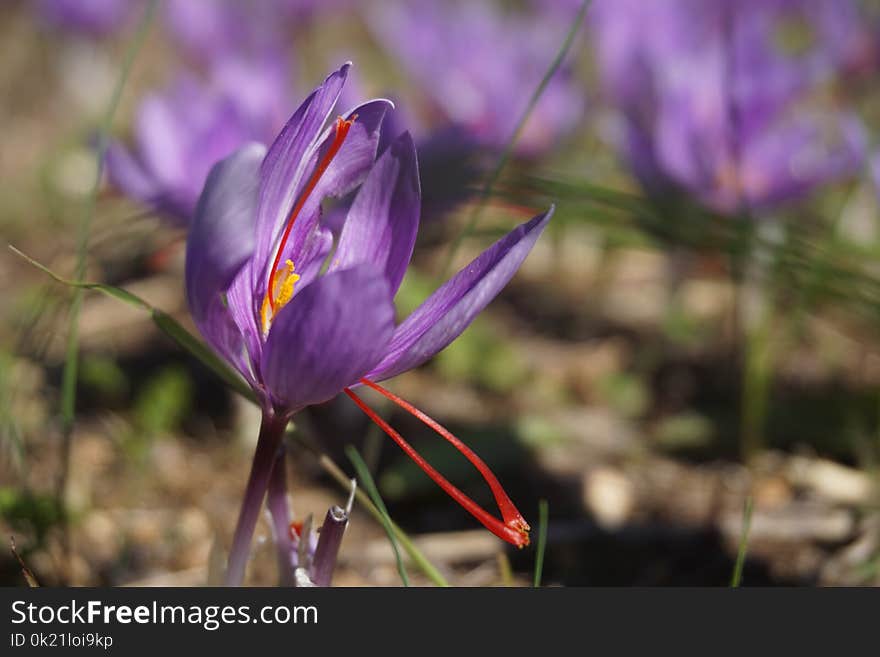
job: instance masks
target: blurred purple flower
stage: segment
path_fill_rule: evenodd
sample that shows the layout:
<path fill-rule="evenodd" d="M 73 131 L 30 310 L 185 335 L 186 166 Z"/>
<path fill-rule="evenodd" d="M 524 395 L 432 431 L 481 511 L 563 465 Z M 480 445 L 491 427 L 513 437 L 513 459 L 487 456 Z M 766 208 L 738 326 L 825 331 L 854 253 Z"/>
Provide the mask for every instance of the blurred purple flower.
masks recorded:
<path fill-rule="evenodd" d="M 868 163 L 868 175 L 878 197 L 880 200 L 880 151 L 875 151 L 870 157 Z"/>
<path fill-rule="evenodd" d="M 277 57 L 251 62 L 236 58 L 225 58 L 214 63 L 209 80 L 205 81 L 182 75 L 167 91 L 152 94 L 142 101 L 135 120 L 133 149 L 129 150 L 118 143 L 111 144 L 107 154 L 107 168 L 110 181 L 128 195 L 160 211 L 181 224 L 188 224 L 194 212 L 197 200 L 211 167 L 245 143 L 253 141 L 268 143 L 283 123 L 286 104 L 286 71 Z"/>
<path fill-rule="evenodd" d="M 357 4 L 357 0 L 275 0 L 281 12 L 297 20 L 302 20 L 312 18 L 316 15 L 322 13 L 329 13 L 335 11 L 346 10 Z"/>
<path fill-rule="evenodd" d="M 239 51 L 244 42 L 251 37 L 251 26 L 257 22 L 254 15 L 259 16 L 259 8 L 266 3 L 257 3 L 255 7 L 228 0 L 195 1 L 187 0 L 165 0 L 164 15 L 169 34 L 184 51 L 199 58 L 209 59 L 219 53 L 225 53 L 231 50 Z"/>
<path fill-rule="evenodd" d="M 385 2 L 372 5 L 367 18 L 373 30 L 401 63 L 413 80 L 429 98 L 430 110 L 447 124 L 459 125 L 480 145 L 498 149 L 508 141 L 530 97 L 549 66 L 568 27 L 566 23 L 530 15 L 502 14 L 485 3 L 455 1 L 445 3 L 417 0 L 413 2 Z M 583 86 L 572 79 L 571 71 L 563 66 L 550 83 L 532 114 L 518 145 L 521 154 L 535 154 L 550 148 L 577 124 L 585 110 Z"/>
<path fill-rule="evenodd" d="M 246 3 L 239 0 L 212 0 L 208 1 L 176 0 L 165 0 L 164 16 L 168 32 L 180 49 L 199 60 L 210 62 L 219 57 L 224 58 L 234 54 L 240 56 L 251 56 L 268 51 L 283 51 L 291 36 L 285 33 L 285 25 L 278 15 L 282 8 L 282 0 L 260 0 Z"/>
<path fill-rule="evenodd" d="M 259 53 L 266 49 L 277 50 L 285 49 L 295 37 L 296 31 L 304 26 L 305 22 L 319 14 L 341 9 L 351 4 L 351 0 L 254 0 L 250 2 L 239 0 L 165 0 L 165 18 L 169 32 L 179 47 L 190 55 L 205 61 L 233 52 L 242 53 Z"/>
<path fill-rule="evenodd" d="M 809 193 L 819 185 L 855 172 L 864 156 L 864 135 L 858 120 L 842 112 L 807 107 L 811 91 L 831 79 L 846 57 L 839 39 L 848 3 L 835 0 L 668 0 L 646 4 L 635 0 L 597 0 L 592 16 L 600 71 L 607 91 L 624 119 L 617 141 L 646 188 L 658 192 L 670 186 L 682 187 L 719 212 L 730 213 L 759 209 Z"/>
<path fill-rule="evenodd" d="M 381 126 L 390 101 L 376 99 L 359 105 L 325 129 L 349 72 L 348 64 L 331 74 L 297 109 L 268 151 L 258 143 L 244 146 L 212 169 L 200 198 L 187 244 L 186 291 L 193 318 L 207 340 L 249 383 L 263 407 L 264 425 L 283 426 L 294 413 L 308 406 L 325 402 L 344 391 L 361 405 L 351 386 L 368 385 L 390 395 L 374 383 L 418 366 L 451 343 L 510 280 L 549 221 L 551 212 L 533 218 L 493 245 L 439 289 L 397 327 L 393 300 L 409 264 L 419 224 L 420 190 L 415 148 L 409 133 L 403 132 L 376 158 Z M 510 502 L 500 501 L 505 523 L 493 518 L 460 493 L 428 466 L 425 471 L 493 532 L 519 546 L 527 542 L 526 525 Z M 334 245 L 332 234 L 321 222 L 321 203 L 325 198 L 351 193 L 359 184 L 328 266 L 324 265 Z M 389 433 L 406 449 L 398 435 Z"/>
<path fill-rule="evenodd" d="M 37 10 L 46 22 L 54 26 L 94 36 L 105 36 L 125 26 L 131 17 L 133 11 L 140 3 L 136 0 L 36 0 Z"/>

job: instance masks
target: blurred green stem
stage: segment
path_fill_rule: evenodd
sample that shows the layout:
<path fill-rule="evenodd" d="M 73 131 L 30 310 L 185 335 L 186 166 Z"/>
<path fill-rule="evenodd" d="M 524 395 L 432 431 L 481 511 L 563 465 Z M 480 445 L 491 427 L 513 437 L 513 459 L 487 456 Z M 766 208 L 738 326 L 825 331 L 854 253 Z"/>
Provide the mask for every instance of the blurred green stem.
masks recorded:
<path fill-rule="evenodd" d="M 378 425 L 370 423 L 364 439 L 363 450 L 363 460 L 367 467 L 369 473 L 373 474 L 377 471 L 381 454 L 383 442 L 385 437 Z M 380 415 L 386 415 L 389 411 L 389 403 L 383 397 L 381 401 L 375 408 Z"/>
<path fill-rule="evenodd" d="M 730 256 L 731 276 L 733 288 L 732 335 L 733 345 L 740 344 L 741 348 L 732 361 L 741 367 L 740 386 L 740 408 L 739 445 L 741 458 L 748 464 L 764 449 L 764 435 L 772 364 L 773 288 L 772 277 L 765 276 L 761 255 L 754 253 L 752 249 L 761 248 L 757 239 L 755 219 L 747 214 L 736 219 L 740 222 L 738 237 L 735 241 Z"/>
<path fill-rule="evenodd" d="M 768 302 L 767 307 L 761 309 L 755 325 L 745 327 L 742 386 L 741 425 L 740 442 L 741 456 L 746 463 L 751 462 L 765 446 L 764 436 L 772 371 L 773 356 L 772 343 L 773 311 Z"/>
<path fill-rule="evenodd" d="M 753 505 L 752 497 L 750 496 L 745 499 L 743 514 L 743 520 L 736 560 L 730 583 L 730 586 L 735 588 L 740 586 L 747 552 L 748 542 L 751 524 Z"/>
<path fill-rule="evenodd" d="M 374 505 L 380 513 L 383 526 L 385 529 L 395 556 L 396 566 L 402 582 L 405 587 L 410 587 L 409 578 L 398 547 L 398 543 L 393 530 L 390 516 L 366 464 L 355 448 L 350 445 L 346 447 L 346 454 L 354 467 L 360 480 L 362 487 L 366 489 Z"/>
<path fill-rule="evenodd" d="M 535 565 L 533 585 L 536 589 L 541 586 L 546 548 L 549 519 L 549 505 L 547 499 L 541 499 L 539 502 L 539 523 L 538 540 Z"/>
<path fill-rule="evenodd" d="M 76 264 L 74 279 L 79 281 L 84 277 L 92 222 L 96 209 L 98 193 L 101 185 L 104 161 L 107 148 L 109 131 L 121 100 L 122 93 L 134 62 L 152 22 L 159 0 L 152 0 L 146 8 L 134 38 L 126 52 L 120 73 L 98 130 L 96 156 L 95 177 L 78 230 Z M 66 353 L 61 386 L 61 420 L 62 442 L 61 469 L 56 485 L 56 498 L 63 504 L 68 481 L 75 414 L 79 343 L 79 321 L 83 297 L 83 289 L 74 289 L 69 318 Z M 63 530 L 64 553 L 68 552 L 67 526 Z"/>

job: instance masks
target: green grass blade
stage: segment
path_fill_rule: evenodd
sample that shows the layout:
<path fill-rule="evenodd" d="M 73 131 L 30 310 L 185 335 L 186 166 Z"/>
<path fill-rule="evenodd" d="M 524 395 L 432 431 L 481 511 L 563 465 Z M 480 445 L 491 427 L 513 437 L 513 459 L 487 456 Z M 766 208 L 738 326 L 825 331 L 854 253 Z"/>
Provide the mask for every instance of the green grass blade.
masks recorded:
<path fill-rule="evenodd" d="M 451 246 L 439 278 L 442 282 L 449 274 L 458 251 L 462 244 L 473 232 L 500 176 L 508 161 L 532 112 L 555 74 L 566 57 L 577 34 L 590 3 L 590 0 L 584 0 L 560 48 L 545 74 L 532 94 L 527 105 L 519 119 L 510 138 L 503 149 L 495 166 L 482 189 L 478 203 L 474 207 L 463 230 L 459 233 Z"/>
<path fill-rule="evenodd" d="M 533 585 L 535 588 L 540 587 L 543 571 L 546 548 L 548 525 L 549 505 L 546 499 L 539 500 L 539 513 L 538 540 L 534 573 L 534 580 Z"/>
<path fill-rule="evenodd" d="M 146 37 L 158 4 L 158 0 L 151 0 L 146 9 L 138 27 L 135 36 L 126 52 L 120 73 L 116 83 L 109 103 L 98 128 L 95 178 L 89 194 L 86 208 L 78 229 L 77 252 L 74 279 L 78 280 L 84 277 L 92 222 L 96 209 L 98 192 L 100 188 L 110 129 L 119 106 L 123 90 L 129 77 L 135 59 Z M 61 387 L 61 420 L 63 434 L 69 434 L 74 424 L 79 347 L 79 321 L 83 297 L 83 289 L 74 290 L 69 318 L 68 337 Z"/>
<path fill-rule="evenodd" d="M 735 588 L 740 586 L 741 582 L 746 555 L 753 508 L 753 502 L 750 495 L 745 501 L 743 515 L 743 521 L 738 550 L 735 566 L 731 577 L 730 586 Z"/>
<path fill-rule="evenodd" d="M 410 586 L 409 580 L 392 527 L 392 522 L 390 516 L 366 464 L 353 446 L 346 446 L 346 454 L 354 467 L 361 484 L 367 491 L 373 503 L 380 512 L 383 526 L 395 555 L 397 569 L 405 588 Z"/>
<path fill-rule="evenodd" d="M 191 333 L 172 317 L 163 311 L 151 308 L 151 316 L 157 327 L 174 340 L 177 344 L 196 358 L 214 372 L 226 385 L 245 398 L 252 402 L 256 403 L 257 399 L 253 391 L 246 381 L 220 358 L 201 340 Z"/>

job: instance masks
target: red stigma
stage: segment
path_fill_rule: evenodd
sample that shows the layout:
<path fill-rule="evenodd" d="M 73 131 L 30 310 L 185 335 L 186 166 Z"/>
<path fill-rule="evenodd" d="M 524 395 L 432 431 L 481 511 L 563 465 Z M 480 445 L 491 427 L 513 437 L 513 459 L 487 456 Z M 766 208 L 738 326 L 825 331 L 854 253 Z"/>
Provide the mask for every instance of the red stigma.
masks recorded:
<path fill-rule="evenodd" d="M 273 289 L 275 276 L 285 247 L 293 226 L 299 214 L 319 181 L 341 148 L 348 134 L 351 127 L 357 118 L 355 113 L 348 119 L 338 117 L 336 121 L 334 138 L 327 151 L 319 162 L 289 214 L 286 226 L 281 238 L 272 266 L 269 271 L 269 279 L 267 285 L 266 297 L 269 301 L 269 305 L 273 313 L 276 309 Z"/>
<path fill-rule="evenodd" d="M 401 447 L 404 452 L 440 487 L 495 535 L 520 548 L 529 544 L 529 526 L 512 502 L 495 476 L 482 459 L 444 427 L 406 401 L 366 378 L 359 380 L 362 384 L 378 392 L 414 416 L 449 442 L 475 466 L 490 488 L 501 513 L 503 521 L 494 517 L 451 483 L 421 457 L 407 441 L 348 387 L 344 391 L 367 416 Z"/>

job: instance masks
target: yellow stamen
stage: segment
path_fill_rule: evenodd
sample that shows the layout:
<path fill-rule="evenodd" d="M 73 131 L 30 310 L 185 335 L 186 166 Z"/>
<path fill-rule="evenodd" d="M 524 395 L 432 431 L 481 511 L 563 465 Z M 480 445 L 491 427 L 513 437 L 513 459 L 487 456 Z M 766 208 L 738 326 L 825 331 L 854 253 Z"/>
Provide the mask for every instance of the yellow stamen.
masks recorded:
<path fill-rule="evenodd" d="M 268 334 L 271 324 L 279 310 L 285 306 L 292 298 L 296 282 L 300 279 L 300 275 L 295 273 L 294 263 L 288 259 L 283 266 L 273 273 L 271 283 L 272 297 L 271 302 L 268 295 L 264 298 L 261 308 L 262 329 L 264 337 Z"/>

